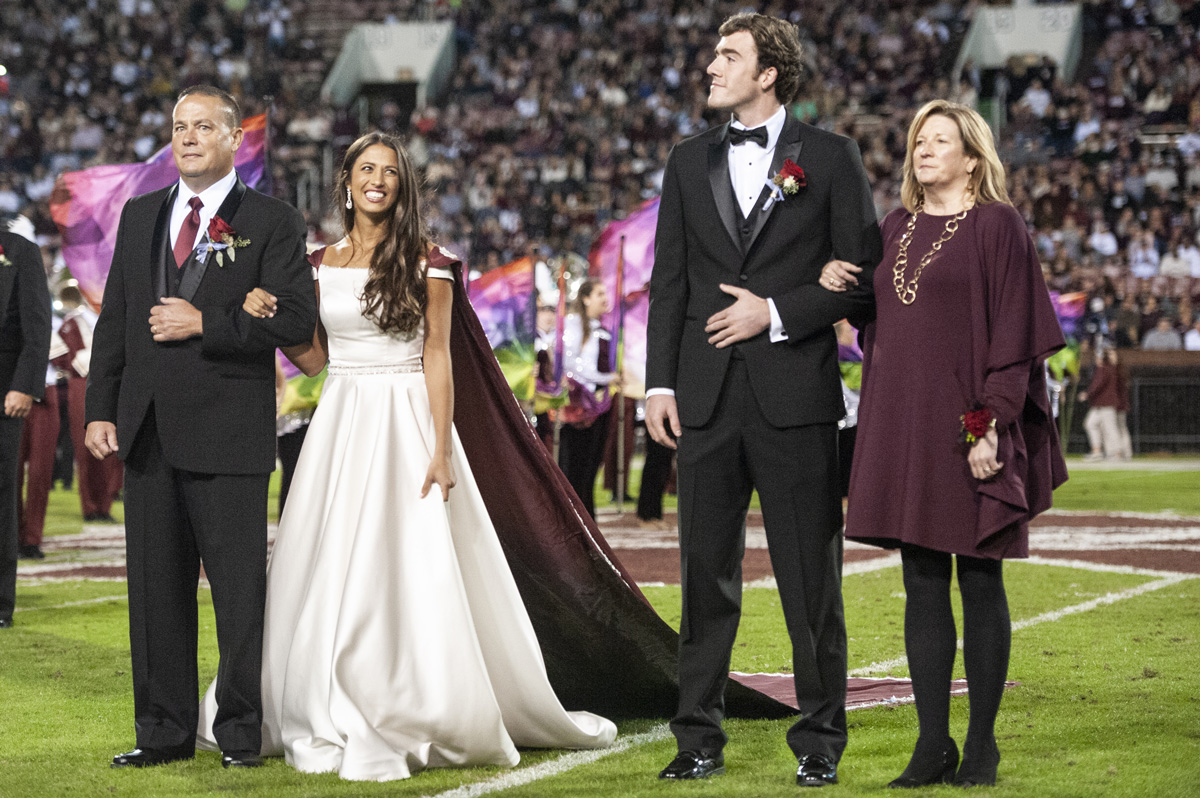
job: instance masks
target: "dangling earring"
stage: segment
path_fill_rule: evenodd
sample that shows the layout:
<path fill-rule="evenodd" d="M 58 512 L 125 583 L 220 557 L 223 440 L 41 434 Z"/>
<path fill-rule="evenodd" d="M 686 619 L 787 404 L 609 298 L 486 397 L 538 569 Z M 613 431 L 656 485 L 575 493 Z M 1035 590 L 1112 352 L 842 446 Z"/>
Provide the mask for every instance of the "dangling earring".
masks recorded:
<path fill-rule="evenodd" d="M 347 210 L 353 209 L 353 204 L 351 194 L 351 190 L 348 186 L 346 189 L 346 199 L 345 206 Z"/>

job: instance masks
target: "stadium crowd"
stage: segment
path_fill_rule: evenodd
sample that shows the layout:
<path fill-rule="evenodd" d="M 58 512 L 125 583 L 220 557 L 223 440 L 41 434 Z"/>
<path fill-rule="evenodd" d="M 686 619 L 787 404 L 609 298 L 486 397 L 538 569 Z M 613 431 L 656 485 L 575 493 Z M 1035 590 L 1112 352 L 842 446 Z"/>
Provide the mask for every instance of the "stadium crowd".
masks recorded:
<path fill-rule="evenodd" d="M 1092 0 L 1084 3 L 1084 59 L 1071 83 L 1048 58 L 1015 59 L 997 76 L 968 63 L 956 76 L 953 61 L 977 6 L 976 0 L 864 0 L 836 5 L 807 0 L 768 3 L 763 12 L 787 16 L 801 26 L 810 76 L 792 111 L 806 121 L 853 136 L 860 145 L 881 216 L 897 205 L 904 130 L 914 108 L 937 95 L 976 105 L 988 102 L 998 81 L 1005 119 L 1000 144 L 1010 170 L 1009 189 L 1037 241 L 1053 290 L 1087 294 L 1085 329 L 1125 346 L 1183 344 L 1185 335 L 1200 345 L 1192 302 L 1200 292 L 1200 3 L 1195 0 Z M 599 230 L 657 193 L 671 144 L 714 122 L 704 111 L 713 30 L 741 4 L 719 0 L 497 0 L 478 2 L 337 3 L 342 17 L 353 20 L 444 18 L 454 21 L 458 60 L 447 94 L 407 119 L 394 103 L 384 103 L 370 125 L 403 132 L 431 190 L 429 220 L 437 236 L 482 271 L 531 251 L 586 253 Z M 142 161 L 167 143 L 167 122 L 177 90 L 199 82 L 217 83 L 242 98 L 247 115 L 270 109 L 272 192 L 295 202 L 299 186 L 360 132 L 357 115 L 322 101 L 319 88 L 332 59 L 313 32 L 319 0 L 195 0 L 180 4 L 151 0 L 34 0 L 0 6 L 0 214 L 28 215 L 51 262 L 58 248 L 48 205 L 57 174 L 97 164 Z M 310 208 L 310 226 L 316 239 L 327 236 L 322 208 Z"/>

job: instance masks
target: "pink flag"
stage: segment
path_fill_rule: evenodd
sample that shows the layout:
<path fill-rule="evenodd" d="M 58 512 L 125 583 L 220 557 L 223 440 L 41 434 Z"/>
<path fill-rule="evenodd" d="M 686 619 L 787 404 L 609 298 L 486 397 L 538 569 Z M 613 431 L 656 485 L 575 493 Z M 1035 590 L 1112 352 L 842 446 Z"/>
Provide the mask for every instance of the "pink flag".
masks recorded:
<path fill-rule="evenodd" d="M 51 198 L 52 216 L 62 235 L 64 259 L 81 290 L 94 307 L 99 308 L 114 249 L 117 228 L 123 207 L 130 198 L 169 186 L 180 178 L 168 145 L 143 163 L 104 165 L 64 174 L 59 178 Z M 260 114 L 243 120 L 244 140 L 236 155 L 235 165 L 243 181 L 251 187 L 258 185 L 265 173 L 266 151 L 266 114 Z"/>
<path fill-rule="evenodd" d="M 627 395 L 638 397 L 643 392 L 646 354 L 646 329 L 649 303 L 646 289 L 654 263 L 654 247 L 659 198 L 647 201 L 626 219 L 608 224 L 593 244 L 589 254 L 590 274 L 604 282 L 612 298 L 613 310 L 604 320 L 605 327 L 615 329 L 623 304 L 623 368 L 627 383 Z M 623 260 L 622 281 L 618 288 L 618 263 Z M 619 301 L 618 289 L 623 296 L 624 302 Z M 624 240 L 623 258 L 621 247 L 622 236 Z"/>

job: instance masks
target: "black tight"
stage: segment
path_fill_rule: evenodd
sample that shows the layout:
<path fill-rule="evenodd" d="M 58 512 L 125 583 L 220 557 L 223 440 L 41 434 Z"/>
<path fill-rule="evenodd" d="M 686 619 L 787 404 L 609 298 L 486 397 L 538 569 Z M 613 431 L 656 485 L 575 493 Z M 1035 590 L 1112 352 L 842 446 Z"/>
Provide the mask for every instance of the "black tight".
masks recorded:
<path fill-rule="evenodd" d="M 993 733 L 1007 674 L 1011 641 L 1011 625 L 1000 561 L 957 555 L 958 580 L 963 606 L 963 651 L 970 698 L 969 724 L 959 776 L 992 781 L 999 758 Z M 956 652 L 957 634 L 950 601 L 951 555 L 915 546 L 902 547 L 903 576 L 906 594 L 905 623 L 905 646 L 912 678 L 920 731 L 914 761 L 939 755 L 949 738 L 949 689 Z"/>

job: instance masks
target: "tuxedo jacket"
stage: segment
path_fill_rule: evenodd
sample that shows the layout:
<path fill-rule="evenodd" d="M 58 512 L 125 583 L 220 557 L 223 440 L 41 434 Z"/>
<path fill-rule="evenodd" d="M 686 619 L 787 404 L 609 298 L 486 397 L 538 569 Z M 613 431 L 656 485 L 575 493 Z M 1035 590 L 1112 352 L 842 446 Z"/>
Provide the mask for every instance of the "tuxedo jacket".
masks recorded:
<path fill-rule="evenodd" d="M 8 391 L 19 391 L 39 399 L 43 398 L 51 335 L 51 304 L 41 254 L 37 246 L 22 236 L 0 229 L 0 244 L 10 265 L 0 265 L 0 403 Z"/>
<path fill-rule="evenodd" d="M 168 227 L 178 185 L 132 198 L 122 211 L 111 269 L 107 278 L 102 309 L 94 331 L 86 403 L 86 421 L 108 421 L 117 424 L 118 456 L 126 458 L 152 405 L 165 460 L 175 468 L 203 473 L 251 474 L 272 472 L 275 462 L 275 348 L 311 341 L 316 323 L 316 301 L 311 268 L 305 256 L 306 225 L 300 213 L 283 202 L 251 190 L 239 179 L 216 213 L 250 244 L 237 249 L 232 260 L 227 249 L 221 265 L 212 252 L 202 263 L 193 252 L 182 268 L 176 268 Z M 155 343 L 149 328 L 150 312 L 163 296 L 177 296 L 190 302 L 203 314 L 203 336 L 177 342 Z M 259 286 L 278 298 L 278 311 L 274 318 L 257 319 L 241 310 L 246 293 Z"/>
<path fill-rule="evenodd" d="M 805 172 L 806 186 L 761 210 L 771 193 L 765 187 L 742 235 L 740 214 L 729 173 L 728 122 L 675 145 L 667 162 L 658 217 L 648 323 L 647 388 L 674 389 L 681 424 L 691 427 L 705 426 L 714 412 L 733 349 L 745 360 L 752 391 L 767 422 L 779 428 L 839 420 L 844 415 L 833 323 L 845 317 L 861 324 L 872 316 L 874 304 L 872 278 L 883 251 L 872 196 L 856 143 L 850 139 L 815 128 L 788 117 L 777 143 L 768 176 L 777 174 L 788 158 Z M 713 314 L 733 304 L 736 298 L 719 290 L 719 284 L 737 285 L 774 302 L 789 339 L 772 344 L 768 331 L 722 350 L 707 342 L 706 321 Z M 833 257 L 862 266 L 858 289 L 841 294 L 827 291 L 817 283 L 823 266 Z"/>

